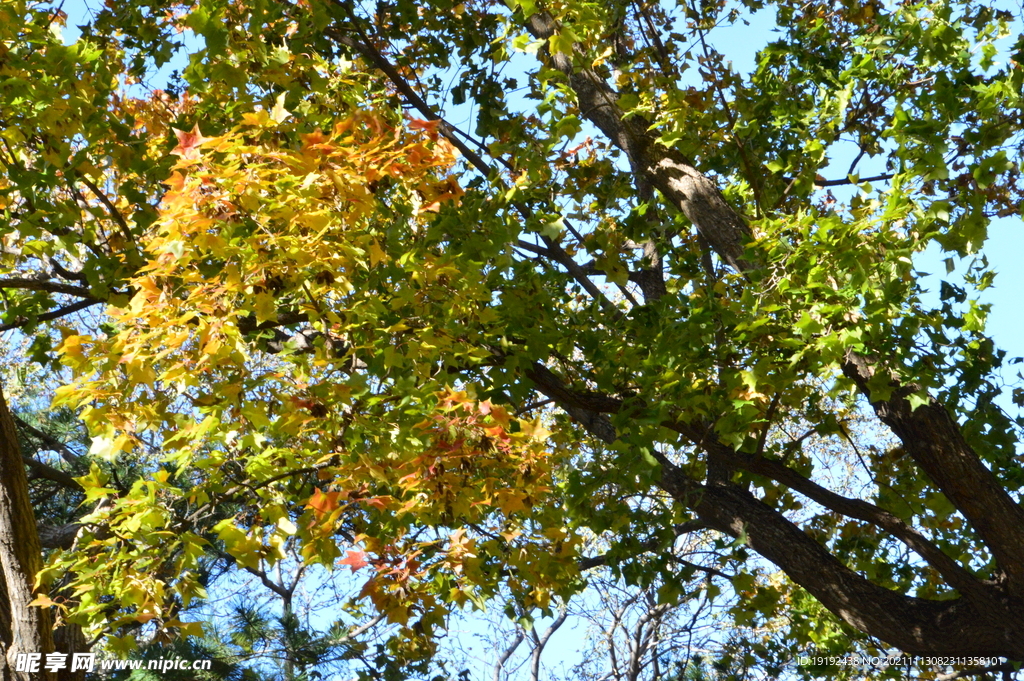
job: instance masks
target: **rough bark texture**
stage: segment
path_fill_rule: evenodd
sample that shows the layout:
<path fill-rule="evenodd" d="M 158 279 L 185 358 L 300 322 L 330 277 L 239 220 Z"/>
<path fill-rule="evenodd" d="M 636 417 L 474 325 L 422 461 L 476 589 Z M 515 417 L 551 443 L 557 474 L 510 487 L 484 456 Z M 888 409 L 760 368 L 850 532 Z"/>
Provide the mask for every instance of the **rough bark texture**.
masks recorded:
<path fill-rule="evenodd" d="M 28 605 L 35 598 L 34 579 L 42 565 L 41 549 L 29 496 L 28 483 L 12 417 L 0 390 L 0 567 L 3 573 L 6 601 L 10 611 L 0 613 L 0 638 L 4 643 L 5 676 L 20 681 L 49 681 L 55 678 L 53 673 L 42 670 L 32 674 L 13 671 L 18 653 L 51 653 L 54 649 L 48 610 Z M 9 613 L 9 621 L 2 620 Z"/>
<path fill-rule="evenodd" d="M 79 625 L 66 623 L 54 630 L 55 649 L 60 652 L 66 654 L 69 662 L 64 669 L 57 671 L 57 681 L 85 681 L 85 669 L 72 671 L 70 662 L 74 653 L 83 653 L 88 652 L 88 646 L 83 631 Z"/>
<path fill-rule="evenodd" d="M 959 427 L 947 410 L 933 399 L 914 410 L 905 396 L 918 391 L 918 385 L 900 386 L 894 380 L 892 396 L 886 400 L 872 400 L 872 406 L 877 416 L 899 437 L 908 453 L 932 481 L 963 514 L 989 547 L 1002 570 L 1007 574 L 1010 591 L 1018 598 L 1024 596 L 1024 510 L 1013 500 L 993 473 L 986 467 L 963 437 Z M 844 364 L 844 373 L 858 384 L 861 391 L 870 399 L 871 395 L 867 385 L 875 370 L 869 360 L 851 353 Z"/>
<path fill-rule="evenodd" d="M 77 523 L 71 523 L 59 526 L 43 525 L 37 525 L 37 531 L 41 547 L 51 549 L 61 548 L 62 549 L 68 549 L 72 547 L 82 526 Z"/>
<path fill-rule="evenodd" d="M 871 634 L 909 653 L 975 656 L 1019 656 L 1024 650 L 1024 630 L 1018 608 L 991 607 L 1000 601 L 998 587 L 991 586 L 992 596 L 980 605 L 963 596 L 949 601 L 932 601 L 902 595 L 876 585 L 845 566 L 826 549 L 779 513 L 736 485 L 708 485 L 694 509 L 700 518 L 713 527 L 732 536 L 745 536 L 753 549 L 785 570 L 791 579 L 805 588 L 830 610 L 853 627 Z"/>
<path fill-rule="evenodd" d="M 641 169 L 645 180 L 657 189 L 691 221 L 699 233 L 728 265 L 738 271 L 746 271 L 750 266 L 743 259 L 745 245 L 750 238 L 751 231 L 742 216 L 730 207 L 714 182 L 696 169 L 691 161 L 683 154 L 658 144 L 648 131 L 651 126 L 649 122 L 635 114 L 626 119 L 618 105 L 618 96 L 611 87 L 592 70 L 575 68 L 569 54 L 548 54 L 552 66 L 566 74 L 571 87 L 576 94 L 581 115 L 592 123 L 629 156 L 632 166 Z M 557 23 L 547 13 L 536 13 L 527 20 L 527 28 L 538 39 L 549 39 L 556 31 Z"/>
<path fill-rule="evenodd" d="M 0 569 L 0 681 L 13 681 L 13 668 L 9 667 L 6 661 L 6 653 L 10 649 L 12 640 L 12 617 L 11 606 L 6 583 L 2 569 Z"/>

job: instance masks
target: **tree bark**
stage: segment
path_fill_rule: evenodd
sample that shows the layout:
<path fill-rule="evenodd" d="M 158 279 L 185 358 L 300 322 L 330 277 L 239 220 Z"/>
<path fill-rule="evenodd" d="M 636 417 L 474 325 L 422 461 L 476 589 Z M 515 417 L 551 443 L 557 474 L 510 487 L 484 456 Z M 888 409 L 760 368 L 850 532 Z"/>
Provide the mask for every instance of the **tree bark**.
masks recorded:
<path fill-rule="evenodd" d="M 1024 598 L 1024 509 L 1014 501 L 995 475 L 987 468 L 964 438 L 958 425 L 947 409 L 933 399 L 914 410 L 905 396 L 920 390 L 916 385 L 902 386 L 892 379 L 892 394 L 887 400 L 871 400 L 874 412 L 902 442 L 907 452 L 935 485 L 961 512 L 989 548 L 1007 578 L 1009 591 L 1017 598 Z M 843 371 L 870 401 L 872 396 L 867 383 L 878 368 L 866 358 L 850 353 L 844 362 Z"/>
<path fill-rule="evenodd" d="M 590 121 L 630 158 L 631 165 L 643 174 L 643 179 L 656 188 L 693 223 L 698 232 L 727 264 L 737 271 L 745 271 L 751 267 L 744 259 L 744 249 L 751 236 L 750 229 L 743 217 L 729 205 L 715 183 L 697 169 L 684 154 L 659 144 L 648 131 L 652 125 L 641 116 L 634 114 L 626 118 L 618 103 L 618 94 L 590 68 L 575 68 L 571 55 L 548 52 L 547 57 L 554 67 L 566 74 L 570 86 L 576 94 L 580 115 Z M 525 26 L 536 39 L 551 38 L 558 27 L 556 21 L 544 11 L 530 16 Z"/>
<path fill-rule="evenodd" d="M 22 681 L 54 681 L 55 675 L 40 664 L 38 672 L 15 672 L 16 656 L 21 653 L 38 653 L 44 655 L 55 651 L 48 609 L 28 605 L 38 593 L 34 585 L 36 576 L 42 567 L 42 554 L 29 494 L 28 482 L 13 420 L 0 389 L 0 561 L 6 598 L 0 593 L 0 600 L 6 601 L 7 611 L 0 607 L 0 638 L 4 645 L 4 677 Z"/>

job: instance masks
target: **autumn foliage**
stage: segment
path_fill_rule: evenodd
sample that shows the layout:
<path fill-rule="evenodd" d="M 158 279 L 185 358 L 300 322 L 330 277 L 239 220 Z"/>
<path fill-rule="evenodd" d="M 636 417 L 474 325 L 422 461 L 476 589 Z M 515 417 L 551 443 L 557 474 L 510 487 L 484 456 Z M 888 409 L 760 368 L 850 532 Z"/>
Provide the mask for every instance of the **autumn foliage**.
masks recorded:
<path fill-rule="evenodd" d="M 980 252 L 992 220 L 1020 214 L 1022 43 L 1003 55 L 1014 17 L 974 3 L 772 3 L 772 37 L 741 74 L 708 37 L 718 28 L 752 19 L 765 3 L 379 2 L 374 9 L 339 0 L 111 3 L 71 22 L 58 5 L 17 0 L 0 4 L 0 289 L 13 362 L 41 376 L 21 404 L 70 416 L 88 440 L 73 476 L 44 461 L 27 462 L 34 475 L 77 495 L 66 540 L 50 542 L 31 606 L 104 650 L 128 654 L 146 637 L 162 645 L 205 633 L 189 610 L 234 575 L 251 575 L 290 605 L 295 593 L 271 578 L 285 567 L 356 580 L 336 642 L 369 673 L 425 674 L 454 615 L 500 606 L 524 637 L 537 617 L 558 620 L 595 573 L 646 596 L 651 616 L 679 607 L 735 628 L 728 641 L 711 636 L 724 671 L 739 660 L 774 675 L 803 651 L 985 655 L 1024 660 L 1024 573 L 1018 421 L 1004 410 L 1002 354 L 985 332 L 986 307 L 977 297 L 996 277 Z M 937 302 L 928 296 L 914 260 L 931 247 L 949 259 Z M 656 637 L 631 653 L 632 680 L 662 663 Z M 374 658 L 361 636 L 381 622 Z M 297 679 L 292 649 L 284 676 Z M 812 665 L 793 674 L 832 674 Z"/>

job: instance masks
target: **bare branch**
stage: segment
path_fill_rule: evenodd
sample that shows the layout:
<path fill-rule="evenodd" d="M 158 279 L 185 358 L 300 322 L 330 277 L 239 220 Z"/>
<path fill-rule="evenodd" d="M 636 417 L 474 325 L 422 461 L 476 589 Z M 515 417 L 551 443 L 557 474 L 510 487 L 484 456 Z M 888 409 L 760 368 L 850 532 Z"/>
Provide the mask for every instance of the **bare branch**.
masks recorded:
<path fill-rule="evenodd" d="M 500 681 L 500 676 L 505 664 L 519 646 L 524 639 L 524 634 L 522 629 L 517 629 L 516 634 L 511 644 L 505 650 L 500 657 L 495 665 L 493 676 L 493 681 Z"/>

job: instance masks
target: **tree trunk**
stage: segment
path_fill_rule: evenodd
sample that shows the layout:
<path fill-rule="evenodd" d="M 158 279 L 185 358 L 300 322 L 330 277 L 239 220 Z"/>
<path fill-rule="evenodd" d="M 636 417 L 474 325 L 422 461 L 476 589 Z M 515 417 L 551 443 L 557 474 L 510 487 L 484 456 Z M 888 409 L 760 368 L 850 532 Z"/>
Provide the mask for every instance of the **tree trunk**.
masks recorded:
<path fill-rule="evenodd" d="M 17 438 L 14 422 L 0 389 L 0 569 L 5 593 L 0 596 L 0 640 L 3 644 L 3 678 L 21 681 L 54 681 L 54 674 L 44 670 L 45 655 L 54 651 L 49 613 L 47 609 L 28 605 L 37 596 L 34 584 L 36 575 L 42 567 L 41 549 L 29 496 L 28 483 Z M 38 653 L 42 655 L 38 672 L 15 671 L 17 656 L 22 653 Z"/>

